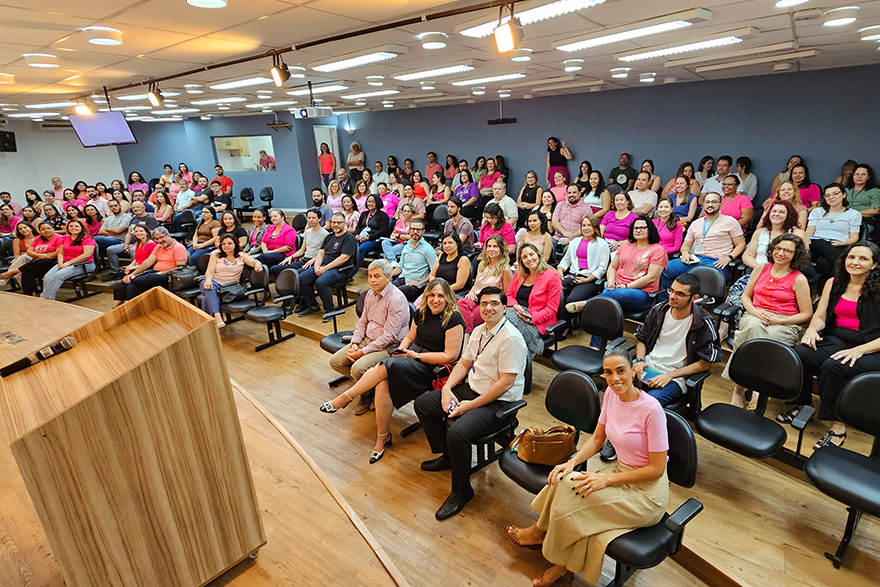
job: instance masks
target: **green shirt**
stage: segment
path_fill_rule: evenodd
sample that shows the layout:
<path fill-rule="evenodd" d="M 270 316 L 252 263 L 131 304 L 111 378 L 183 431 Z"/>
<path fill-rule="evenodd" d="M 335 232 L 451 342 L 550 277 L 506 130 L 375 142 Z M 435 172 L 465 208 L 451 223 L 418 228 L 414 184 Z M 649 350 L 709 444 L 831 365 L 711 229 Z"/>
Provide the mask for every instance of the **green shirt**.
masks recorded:
<path fill-rule="evenodd" d="M 851 208 L 860 212 L 868 209 L 874 207 L 880 208 L 880 188 L 873 188 L 865 190 L 846 189 L 846 194 Z"/>
<path fill-rule="evenodd" d="M 638 174 L 633 168 L 629 167 L 625 169 L 621 169 L 617 166 L 611 170 L 608 176 L 615 183 L 620 186 L 625 190 L 630 189 L 628 183 L 631 180 L 635 180 Z"/>

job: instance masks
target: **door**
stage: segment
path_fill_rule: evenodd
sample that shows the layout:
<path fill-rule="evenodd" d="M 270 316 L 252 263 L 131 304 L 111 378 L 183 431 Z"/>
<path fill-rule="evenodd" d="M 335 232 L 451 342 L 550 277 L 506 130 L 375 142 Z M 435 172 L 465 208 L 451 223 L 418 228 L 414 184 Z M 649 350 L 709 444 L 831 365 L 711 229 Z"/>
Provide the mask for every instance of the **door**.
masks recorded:
<path fill-rule="evenodd" d="M 337 169 L 345 164 L 346 157 L 342 155 L 338 145 L 337 130 L 336 126 L 324 125 L 313 125 L 315 140 L 316 147 L 315 158 L 321 153 L 320 147 L 321 143 L 327 143 L 331 151 L 336 156 Z M 334 176 L 335 178 L 335 169 Z"/>

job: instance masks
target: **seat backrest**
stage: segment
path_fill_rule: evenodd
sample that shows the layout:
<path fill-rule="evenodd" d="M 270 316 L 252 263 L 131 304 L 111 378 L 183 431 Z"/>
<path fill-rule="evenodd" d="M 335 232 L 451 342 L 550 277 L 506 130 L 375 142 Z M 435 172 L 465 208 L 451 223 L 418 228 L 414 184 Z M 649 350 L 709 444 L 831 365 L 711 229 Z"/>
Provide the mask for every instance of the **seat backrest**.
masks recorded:
<path fill-rule="evenodd" d="M 196 222 L 195 214 L 192 210 L 189 209 L 182 211 L 179 221 L 182 226 L 190 225 L 195 226 Z"/>
<path fill-rule="evenodd" d="M 842 391 L 837 404 L 837 412 L 840 419 L 848 425 L 875 437 L 875 453 L 880 449 L 876 437 L 880 437 L 880 396 L 877 392 L 880 387 L 880 373 L 873 372 L 860 375 L 851 380 Z"/>
<path fill-rule="evenodd" d="M 368 292 L 371 291 L 370 288 L 366 288 L 360 291 L 355 305 L 356 311 L 357 316 L 360 318 L 364 310 L 365 298 Z"/>
<path fill-rule="evenodd" d="M 251 269 L 248 280 L 251 287 L 255 289 L 262 288 L 265 290 L 260 294 L 258 294 L 258 298 L 263 304 L 267 300 L 270 294 L 269 289 L 269 273 L 268 268 L 264 264 L 260 272 Z"/>
<path fill-rule="evenodd" d="M 444 204 L 439 206 L 434 210 L 433 217 L 434 221 L 442 227 L 450 218 L 448 211 L 448 206 Z"/>
<path fill-rule="evenodd" d="M 242 188 L 239 194 L 239 199 L 244 202 L 248 202 L 249 203 L 254 201 L 255 197 L 253 189 L 249 187 L 244 187 L 246 188 Z"/>
<path fill-rule="evenodd" d="M 622 336 L 624 325 L 624 317 L 622 308 L 617 301 L 609 297 L 594 297 L 588 301 L 581 312 L 580 325 L 585 332 L 603 339 L 603 347 L 606 341 Z"/>
<path fill-rule="evenodd" d="M 204 254 L 198 259 L 197 264 L 197 268 L 200 274 L 203 275 L 205 274 L 212 255 L 210 254 Z"/>
<path fill-rule="evenodd" d="M 551 382 L 546 391 L 545 398 L 545 407 L 551 415 L 561 421 L 571 425 L 581 431 L 590 433 L 594 432 L 600 413 L 600 402 L 598 389 L 592 379 L 584 374 L 573 370 L 567 370 L 557 375 Z"/>
<path fill-rule="evenodd" d="M 691 488 L 695 485 L 698 459 L 696 442 L 694 432 L 683 417 L 676 413 L 666 410 L 668 442 L 669 446 L 667 468 L 667 474 L 669 481 L 685 488 Z"/>
<path fill-rule="evenodd" d="M 261 201 L 270 202 L 274 199 L 274 193 L 272 187 L 266 186 L 261 189 L 260 196 Z"/>
<path fill-rule="evenodd" d="M 307 225 L 307 215 L 304 213 L 297 213 L 293 218 L 291 222 L 292 227 L 298 232 L 296 233 L 302 233 L 305 229 Z"/>
<path fill-rule="evenodd" d="M 703 304 L 707 306 L 724 301 L 724 293 L 726 282 L 726 277 L 723 272 L 716 268 L 711 266 L 698 266 L 689 270 L 688 273 L 699 278 L 701 287 L 701 298 L 712 298 L 712 302 Z"/>
<path fill-rule="evenodd" d="M 792 348 L 775 340 L 761 338 L 748 341 L 739 346 L 730 359 L 729 372 L 731 380 L 744 387 L 758 392 L 762 398 L 770 397 L 783 400 L 793 400 L 798 397 L 801 391 L 803 374 L 801 361 Z"/>
<path fill-rule="evenodd" d="M 149 180 L 148 185 L 151 192 L 155 191 L 156 186 L 161 182 L 160 178 L 153 178 Z M 149 194 L 146 195 L 149 196 Z"/>
<path fill-rule="evenodd" d="M 291 295 L 295 296 L 299 295 L 299 283 L 298 272 L 292 268 L 281 270 L 281 273 L 276 277 L 275 287 L 277 295 L 282 296 Z"/>
<path fill-rule="evenodd" d="M 613 201 L 614 196 L 618 193 L 622 192 L 623 188 L 617 184 L 610 184 L 606 186 L 606 188 L 611 196 Z"/>

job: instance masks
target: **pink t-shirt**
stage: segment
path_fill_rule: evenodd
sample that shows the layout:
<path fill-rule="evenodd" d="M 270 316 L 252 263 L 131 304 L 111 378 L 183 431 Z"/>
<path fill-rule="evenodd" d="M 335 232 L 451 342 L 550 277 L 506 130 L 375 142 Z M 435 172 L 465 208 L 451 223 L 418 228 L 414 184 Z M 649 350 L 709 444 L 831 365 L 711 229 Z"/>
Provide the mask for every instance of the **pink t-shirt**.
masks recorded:
<path fill-rule="evenodd" d="M 429 180 L 433 177 L 435 172 L 443 172 L 443 168 L 440 164 L 435 162 L 436 163 L 430 163 L 426 165 L 424 178 Z"/>
<path fill-rule="evenodd" d="M 400 198 L 393 192 L 387 192 L 384 196 L 380 196 L 380 199 L 384 202 L 383 210 L 391 219 L 395 213 L 400 200 Z"/>
<path fill-rule="evenodd" d="M 479 189 L 491 188 L 495 182 L 501 179 L 501 173 L 497 170 L 490 175 L 488 174 L 482 177 L 479 182 Z"/>
<path fill-rule="evenodd" d="M 624 241 L 628 239 L 630 227 L 637 217 L 635 213 L 631 212 L 622 219 L 617 219 L 614 209 L 605 214 L 600 222 L 600 226 L 605 226 L 603 237 L 607 240 Z"/>
<path fill-rule="evenodd" d="M 95 241 L 89 236 L 84 237 L 80 245 L 72 245 L 73 237 L 67 235 L 62 238 L 60 245 L 63 255 L 64 260 L 67 261 L 71 260 L 81 255 L 84 251 L 84 247 L 89 246 L 95 247 L 96 245 Z M 94 260 L 94 249 L 92 255 L 83 262 L 90 262 Z"/>
<path fill-rule="evenodd" d="M 550 188 L 551 193 L 553 193 L 556 199 L 557 203 L 561 202 L 566 199 L 567 186 L 555 186 Z"/>
<path fill-rule="evenodd" d="M 801 272 L 793 270 L 782 279 L 771 279 L 771 272 L 772 264 L 768 263 L 764 266 L 755 283 L 752 299 L 753 304 L 757 308 L 788 316 L 792 316 L 800 312 L 794 288 L 795 282 Z"/>
<path fill-rule="evenodd" d="M 40 253 L 42 254 L 54 252 L 60 247 L 64 237 L 62 235 L 55 233 L 49 240 L 44 242 L 41 236 L 36 237 L 31 245 L 35 253 Z"/>
<path fill-rule="evenodd" d="M 715 220 L 710 220 L 706 217 L 697 218 L 689 227 L 685 239 L 685 243 L 692 245 L 690 249 L 691 254 L 710 257 L 717 259 L 730 254 L 735 247 L 733 239 L 743 235 L 742 227 L 735 219 L 720 213 Z"/>
<path fill-rule="evenodd" d="M 516 243 L 514 230 L 510 224 L 506 222 L 503 223 L 501 229 L 497 231 L 492 228 L 489 224 L 484 222 L 480 230 L 479 242 L 483 244 L 487 241 L 490 236 L 497 234 L 501 235 L 502 237 L 508 245 L 515 245 Z"/>
<path fill-rule="evenodd" d="M 820 189 L 817 184 L 811 184 L 808 188 L 799 188 L 799 193 L 802 203 L 806 203 L 819 202 L 821 197 Z"/>
<path fill-rule="evenodd" d="M 660 244 L 669 256 L 680 251 L 683 238 L 683 230 L 681 224 L 676 221 L 675 229 L 670 231 L 665 223 L 659 219 L 654 219 L 653 221 L 658 230 L 660 237 Z"/>
<path fill-rule="evenodd" d="M 742 218 L 742 211 L 746 209 L 752 209 L 753 206 L 749 198 L 744 194 L 737 194 L 735 197 L 729 200 L 722 198 L 722 203 L 720 211 L 723 215 L 729 216 L 738 221 Z"/>
<path fill-rule="evenodd" d="M 72 202 L 68 201 L 63 201 L 62 206 L 63 211 L 66 212 L 68 207 L 71 205 L 75 205 L 77 207 L 81 209 L 85 206 L 86 202 L 80 199 L 76 199 Z"/>
<path fill-rule="evenodd" d="M 326 199 L 327 204 L 331 209 L 335 213 L 342 212 L 342 200 L 346 193 L 340 192 L 338 196 L 328 195 Z"/>
<path fill-rule="evenodd" d="M 617 250 L 618 265 L 616 275 L 616 282 L 620 287 L 646 275 L 651 265 L 660 265 L 665 269 L 668 263 L 667 254 L 661 245 L 657 244 L 649 245 L 645 250 L 639 250 L 637 243 L 624 242 Z M 639 289 L 647 293 L 658 291 L 661 274 L 658 275 L 655 281 Z"/>
<path fill-rule="evenodd" d="M 91 237 L 93 237 L 97 235 L 101 228 L 102 224 L 101 222 L 96 222 L 92 223 L 86 222 L 86 226 L 89 231 Z"/>
<path fill-rule="evenodd" d="M 274 234 L 276 229 L 274 225 L 268 227 L 264 234 L 261 242 L 266 244 L 269 250 L 277 249 L 285 246 L 289 246 L 292 252 L 296 250 L 296 246 L 297 232 L 290 225 L 284 224 L 280 232 L 276 237 Z"/>
<path fill-rule="evenodd" d="M 633 467 L 643 467 L 650 464 L 650 453 L 661 453 L 669 450 L 666 416 L 659 402 L 647 393 L 641 392 L 636 400 L 624 403 L 610 387 L 605 392 L 602 408 L 598 422 L 605 427 L 606 436 L 614 446 L 620 462 Z"/>

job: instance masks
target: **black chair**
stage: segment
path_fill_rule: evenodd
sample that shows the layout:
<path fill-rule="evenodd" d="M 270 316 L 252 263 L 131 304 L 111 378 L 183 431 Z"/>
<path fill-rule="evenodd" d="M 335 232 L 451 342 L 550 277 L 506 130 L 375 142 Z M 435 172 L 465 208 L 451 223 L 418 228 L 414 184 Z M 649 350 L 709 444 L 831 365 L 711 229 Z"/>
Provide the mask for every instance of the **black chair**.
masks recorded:
<path fill-rule="evenodd" d="M 651 568 L 658 565 L 669 556 L 677 553 L 681 548 L 685 525 L 703 510 L 703 504 L 694 498 L 688 498 L 671 516 L 667 514 L 655 525 L 633 530 L 615 539 L 608 544 L 605 554 L 616 562 L 615 578 L 608 586 L 621 587 L 637 570 Z M 691 488 L 695 484 L 697 467 L 697 447 L 694 435 L 684 418 L 677 414 L 666 410 L 669 446 L 667 468 L 667 475 L 670 482 L 686 488 Z"/>
<path fill-rule="evenodd" d="M 567 315 L 565 308 L 565 292 L 561 289 L 559 305 L 557 312 L 557 321 L 547 327 L 542 338 L 544 349 L 542 356 L 549 357 L 558 350 L 558 342 L 564 338 L 564 336 L 570 325 L 566 319 Z"/>
<path fill-rule="evenodd" d="M 307 215 L 304 213 L 298 213 L 292 218 L 291 223 L 292 227 L 297 231 L 298 235 L 303 233 L 307 226 Z"/>
<path fill-rule="evenodd" d="M 579 371 L 591 377 L 596 377 L 602 373 L 602 361 L 606 348 L 618 346 L 626 341 L 623 337 L 624 321 L 623 310 L 617 301 L 609 297 L 594 297 L 588 301 L 581 312 L 580 319 L 580 327 L 585 332 L 601 338 L 600 350 L 595 350 L 585 346 L 577 345 L 572 345 L 556 350 L 550 359 L 553 367 L 561 371 L 572 370 Z"/>
<path fill-rule="evenodd" d="M 246 279 L 249 287 L 245 298 L 227 303 L 221 303 L 219 309 L 221 313 L 225 315 L 225 322 L 228 324 L 245 319 L 245 314 L 252 309 L 263 306 L 266 302 L 269 296 L 269 273 L 265 266 L 261 272 L 251 270 L 248 277 Z M 233 314 L 241 314 L 235 318 L 230 317 Z"/>
<path fill-rule="evenodd" d="M 775 456 L 782 451 L 788 435 L 784 427 L 774 421 L 763 417 L 770 397 L 790 402 L 800 396 L 803 374 L 801 361 L 791 347 L 771 339 L 755 339 L 743 343 L 735 352 L 730 360 L 729 373 L 732 380 L 747 389 L 760 394 L 756 411 L 748 411 L 729 404 L 716 403 L 705 408 L 695 419 L 695 425 L 698 432 L 707 439 L 742 455 L 759 459 Z M 792 425 L 799 433 L 797 452 L 787 451 L 788 457 L 776 456 L 793 466 L 800 468 L 804 465 L 800 453 L 804 428 L 815 414 L 815 409 L 809 405 L 801 409 Z"/>
<path fill-rule="evenodd" d="M 423 236 L 425 240 L 433 244 L 438 243 L 443 232 L 443 227 L 450 218 L 447 205 L 443 204 L 436 207 L 433 213 L 433 221 L 441 228 L 437 230 L 426 231 Z"/>
<path fill-rule="evenodd" d="M 252 213 L 256 208 L 252 205 L 255 199 L 253 189 L 249 187 L 244 187 L 239 194 L 239 200 L 244 203 L 235 207 L 236 212 L 240 222 L 244 223 L 244 213 L 248 212 Z"/>
<path fill-rule="evenodd" d="M 357 273 L 359 267 L 355 266 L 356 259 L 349 259 L 351 264 L 338 268 L 343 277 L 331 288 L 333 290 L 337 300 L 335 310 L 344 309 L 356 303 L 356 301 L 349 301 L 348 287 Z"/>
<path fill-rule="evenodd" d="M 88 271 L 84 263 L 75 265 L 82 271 L 64 281 L 70 282 L 73 286 L 75 297 L 64 301 L 68 303 L 97 295 L 102 292 L 98 291 L 89 291 L 85 282 L 92 280 L 95 275 L 95 270 Z"/>
<path fill-rule="evenodd" d="M 155 191 L 156 187 L 160 182 L 160 178 L 153 178 L 149 180 L 148 184 L 150 192 L 150 194 L 146 194 L 148 198 L 149 197 L 151 193 Z"/>
<path fill-rule="evenodd" d="M 711 313 L 713 308 L 721 303 L 725 299 L 726 277 L 723 272 L 715 267 L 709 266 L 698 266 L 689 270 L 688 273 L 699 278 L 701 286 L 700 305 L 705 309 Z"/>
<path fill-rule="evenodd" d="M 351 337 L 354 331 L 338 331 L 337 317 L 345 313 L 345 309 L 341 307 L 325 314 L 324 318 L 332 318 L 334 333 L 323 337 L 319 343 L 321 348 L 327 352 L 334 354 L 350 343 Z M 371 290 L 366 288 L 358 292 L 358 297 L 355 303 L 356 313 L 359 319 L 363 312 L 366 294 Z M 342 376 L 333 380 L 328 383 L 329 387 L 333 388 L 348 380 L 348 377 Z"/>
<path fill-rule="evenodd" d="M 271 208 L 274 197 L 273 187 L 266 186 L 260 190 L 260 197 L 261 201 L 265 202 L 265 205 L 267 208 Z"/>
<path fill-rule="evenodd" d="M 194 212 L 190 209 L 182 211 L 179 221 L 184 230 L 181 232 L 171 232 L 170 236 L 176 240 L 184 244 L 191 240 L 194 234 L 196 225 L 196 220 Z"/>
<path fill-rule="evenodd" d="M 826 447 L 814 452 L 811 458 L 805 463 L 804 472 L 809 481 L 823 493 L 847 505 L 848 516 L 844 534 L 835 554 L 824 553 L 832 561 L 835 568 L 840 568 L 844 557 L 863 512 L 880 518 L 880 436 L 880 399 L 876 393 L 880 383 L 880 373 L 867 373 L 856 377 L 844 387 L 837 403 L 838 418 L 849 426 L 875 437 L 869 457 L 840 447 Z"/>
<path fill-rule="evenodd" d="M 471 264 L 471 268 L 469 277 L 465 287 L 455 293 L 458 299 L 464 298 L 471 290 L 477 274 L 479 266 L 479 255 L 470 258 Z"/>
<path fill-rule="evenodd" d="M 201 294 L 201 290 L 198 284 L 194 287 L 180 290 L 173 292 L 179 297 L 186 300 L 195 305 L 198 305 L 197 300 Z M 211 256 L 210 254 L 205 254 L 200 257 L 197 263 L 197 268 L 200 274 L 205 275 Z M 204 279 L 200 278 L 200 282 Z"/>
<path fill-rule="evenodd" d="M 275 282 L 276 294 L 274 300 L 278 305 L 265 305 L 252 309 L 245 313 L 245 319 L 252 322 L 263 323 L 267 325 L 269 342 L 257 346 L 254 351 L 259 352 L 274 345 L 287 340 L 295 336 L 295 331 L 282 336 L 281 322 L 293 312 L 293 303 L 299 295 L 299 285 L 298 272 L 293 268 L 283 270 L 277 277 Z"/>
<path fill-rule="evenodd" d="M 597 424 L 600 412 L 600 401 L 597 387 L 589 377 L 577 371 L 564 371 L 556 376 L 547 388 L 545 398 L 545 408 L 555 418 L 574 427 L 578 431 L 574 443 L 578 443 L 580 432 L 593 433 Z M 500 456 L 499 465 L 502 471 L 516 483 L 531 493 L 536 494 L 546 485 L 547 478 L 554 467 L 528 463 L 521 460 L 508 446 L 504 448 Z"/>

